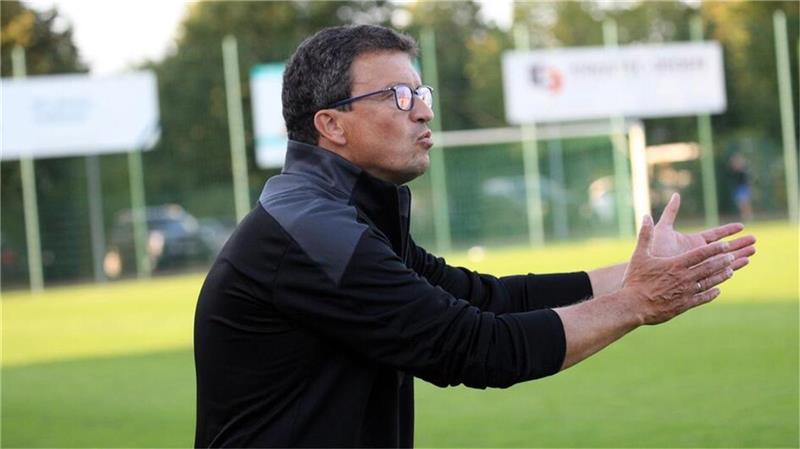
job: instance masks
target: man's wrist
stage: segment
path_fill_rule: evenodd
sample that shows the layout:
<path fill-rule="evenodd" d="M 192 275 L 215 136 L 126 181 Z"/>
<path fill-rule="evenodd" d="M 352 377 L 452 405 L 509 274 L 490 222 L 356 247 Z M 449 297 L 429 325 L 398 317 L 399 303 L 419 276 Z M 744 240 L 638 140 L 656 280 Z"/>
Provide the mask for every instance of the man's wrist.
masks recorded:
<path fill-rule="evenodd" d="M 626 333 L 631 331 L 644 324 L 644 317 L 635 305 L 638 301 L 639 293 L 634 288 L 622 288 L 616 291 L 595 299 L 603 309 L 608 311 L 618 322 L 620 326 Z"/>
<path fill-rule="evenodd" d="M 592 270 L 587 272 L 590 282 L 594 297 L 598 297 L 618 291 L 622 288 L 622 284 L 628 263 L 622 263 Z"/>
<path fill-rule="evenodd" d="M 567 368 L 583 360 L 617 340 L 640 325 L 642 320 L 634 312 L 633 302 L 629 300 L 631 294 L 626 290 L 619 290 L 575 305 L 554 309 L 561 319 L 563 325 L 567 346 L 567 352 L 562 366 L 562 370 Z"/>

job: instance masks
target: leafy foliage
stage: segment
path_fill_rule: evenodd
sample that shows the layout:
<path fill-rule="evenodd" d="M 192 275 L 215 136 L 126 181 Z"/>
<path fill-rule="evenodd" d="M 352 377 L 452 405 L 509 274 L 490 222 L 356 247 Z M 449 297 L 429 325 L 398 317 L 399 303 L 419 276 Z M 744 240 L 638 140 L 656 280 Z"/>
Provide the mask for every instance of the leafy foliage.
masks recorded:
<path fill-rule="evenodd" d="M 19 46 L 25 49 L 28 75 L 63 73 L 85 72 L 88 68 L 80 61 L 79 52 L 72 39 L 72 27 L 59 14 L 57 7 L 44 12 L 38 12 L 27 7 L 17 0 L 2 1 L 2 14 L 0 18 L 0 53 L 2 60 L 0 67 L 0 74 L 5 77 L 12 75 L 11 51 L 14 46 Z"/>

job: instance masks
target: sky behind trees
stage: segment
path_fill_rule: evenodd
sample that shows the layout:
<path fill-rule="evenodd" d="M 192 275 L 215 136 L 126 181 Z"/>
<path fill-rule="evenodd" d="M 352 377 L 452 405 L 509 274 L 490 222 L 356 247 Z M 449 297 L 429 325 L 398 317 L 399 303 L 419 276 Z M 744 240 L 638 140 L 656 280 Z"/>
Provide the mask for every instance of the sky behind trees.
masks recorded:
<path fill-rule="evenodd" d="M 70 22 L 74 30 L 74 42 L 91 73 L 100 75 L 115 73 L 126 70 L 146 60 L 160 60 L 169 51 L 175 49 L 174 41 L 179 30 L 179 25 L 186 13 L 187 0 L 152 0 L 148 1 L 134 0 L 24 0 L 25 4 L 38 11 L 45 11 L 54 7 L 58 8 L 62 21 Z M 500 27 L 506 28 L 510 25 L 512 8 L 510 0 L 479 0 L 482 14 L 489 20 L 495 21 Z M 152 9 L 155 5 L 158 9 L 156 14 Z M 142 34 L 143 26 L 148 31 Z M 123 20 L 109 20 L 117 17 Z"/>

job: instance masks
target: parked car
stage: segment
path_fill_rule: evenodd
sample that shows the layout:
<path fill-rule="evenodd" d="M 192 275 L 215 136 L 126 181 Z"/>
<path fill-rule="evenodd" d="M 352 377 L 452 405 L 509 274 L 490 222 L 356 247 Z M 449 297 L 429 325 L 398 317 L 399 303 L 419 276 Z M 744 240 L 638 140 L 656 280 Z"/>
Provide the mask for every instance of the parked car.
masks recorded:
<path fill-rule="evenodd" d="M 216 248 L 212 248 L 196 218 L 187 212 L 179 205 L 170 204 L 146 208 L 147 237 L 145 246 L 154 271 L 183 268 L 207 264 Z M 136 254 L 135 250 L 132 214 L 129 209 L 118 214 L 110 235 L 110 241 L 104 263 L 104 270 L 111 279 L 126 274 L 136 272 Z"/>
<path fill-rule="evenodd" d="M 489 178 L 483 181 L 481 187 L 481 193 L 487 197 L 495 199 L 504 199 L 509 201 L 521 210 L 524 210 L 527 204 L 526 179 L 524 175 L 515 175 L 513 176 L 498 176 Z M 565 201 L 569 204 L 576 201 L 560 183 L 540 175 L 539 181 L 539 185 L 541 196 L 543 201 Z M 532 181 L 527 181 L 531 183 L 533 185 Z"/>
<path fill-rule="evenodd" d="M 199 219 L 200 230 L 202 237 L 210 250 L 212 259 L 218 254 L 235 229 L 237 223 L 232 219 L 210 218 Z"/>

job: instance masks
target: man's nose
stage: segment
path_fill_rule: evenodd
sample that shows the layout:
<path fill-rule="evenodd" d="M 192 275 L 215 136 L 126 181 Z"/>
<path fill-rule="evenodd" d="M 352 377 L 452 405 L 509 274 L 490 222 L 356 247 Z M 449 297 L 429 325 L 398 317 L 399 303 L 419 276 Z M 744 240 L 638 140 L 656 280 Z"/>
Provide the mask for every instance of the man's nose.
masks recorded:
<path fill-rule="evenodd" d="M 414 106 L 410 112 L 411 114 L 411 119 L 416 122 L 428 123 L 433 120 L 434 114 L 432 108 L 427 105 L 421 98 L 415 98 Z"/>

